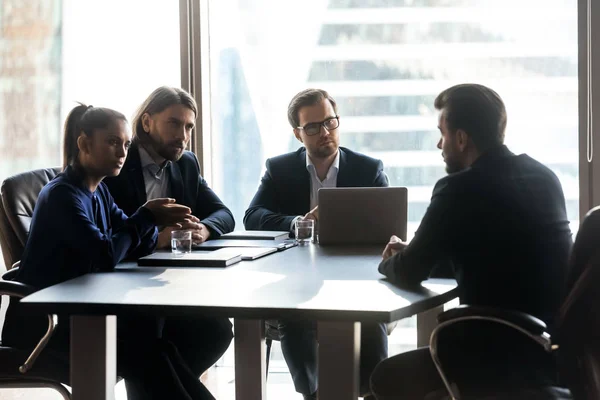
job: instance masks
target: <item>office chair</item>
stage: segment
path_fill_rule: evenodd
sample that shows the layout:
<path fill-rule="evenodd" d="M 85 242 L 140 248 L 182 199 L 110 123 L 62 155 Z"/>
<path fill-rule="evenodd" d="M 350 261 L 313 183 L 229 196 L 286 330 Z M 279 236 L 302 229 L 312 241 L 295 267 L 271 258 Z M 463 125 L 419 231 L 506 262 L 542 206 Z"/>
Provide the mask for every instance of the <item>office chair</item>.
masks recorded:
<path fill-rule="evenodd" d="M 23 252 L 29 229 L 34 207 L 41 189 L 60 172 L 59 168 L 50 168 L 26 172 L 8 178 L 4 181 L 0 190 L 0 243 L 6 267 L 9 271 L 5 273 L 0 281 L 0 295 L 10 297 L 12 302 L 31 294 L 35 289 L 22 283 L 12 281 L 18 269 L 12 267 L 18 264 Z M 48 329 L 32 352 L 7 346 L 0 343 L 0 388 L 50 388 L 55 390 L 66 400 L 70 399 L 70 393 L 61 382 L 69 382 L 69 371 L 68 362 L 50 350 L 43 351 L 56 327 L 53 315 L 48 315 Z"/>
<path fill-rule="evenodd" d="M 566 296 L 557 316 L 556 331 L 552 339 L 548 333 L 546 325 L 540 320 L 527 314 L 514 311 L 464 305 L 441 314 L 438 318 L 439 324 L 433 332 L 430 341 L 430 351 L 435 365 L 446 388 L 450 399 L 480 398 L 495 399 L 537 398 L 542 399 L 600 399 L 600 315 L 600 206 L 590 210 L 582 222 L 572 250 L 567 277 Z M 561 384 L 565 383 L 571 391 L 557 387 L 540 387 L 531 389 L 513 388 L 505 387 L 504 393 L 498 394 L 498 387 L 484 395 L 480 393 L 474 397 L 469 394 L 469 388 L 460 388 L 449 377 L 449 371 L 444 371 L 444 364 L 440 357 L 438 344 L 440 333 L 452 325 L 472 321 L 486 321 L 513 329 L 539 345 L 542 350 L 555 356 L 557 361 Z"/>
<path fill-rule="evenodd" d="M 0 189 L 0 244 L 7 271 L 11 269 L 15 263 L 19 261 L 23 253 L 29 230 L 35 204 L 42 188 L 60 172 L 61 168 L 47 168 L 25 172 L 5 179 Z"/>
<path fill-rule="evenodd" d="M 600 207 L 596 207 L 589 211 L 581 225 L 573 247 L 567 279 L 566 297 L 559 311 L 557 322 L 557 342 L 560 347 L 558 353 L 559 369 L 561 376 L 569 387 L 575 399 L 600 399 L 600 248 L 599 244 L 600 236 Z"/>
<path fill-rule="evenodd" d="M 281 340 L 281 336 L 278 327 L 278 320 L 265 320 L 265 332 L 266 354 L 266 372 L 268 378 L 268 372 L 272 342 Z M 398 321 L 394 321 L 386 324 L 387 332 L 388 337 L 397 325 Z"/>
<path fill-rule="evenodd" d="M 47 315 L 48 327 L 46 332 L 32 351 L 20 349 L 0 344 L 0 389 L 21 388 L 50 388 L 58 392 L 64 400 L 70 400 L 71 394 L 61 382 L 69 382 L 69 369 L 68 360 L 53 352 L 48 350 L 42 353 L 53 333 L 56 325 L 53 315 Z M 13 282 L 12 280 L 16 274 L 17 269 L 6 272 L 0 281 L 0 295 L 10 297 L 12 301 L 22 298 L 34 292 L 35 288 L 19 282 Z"/>

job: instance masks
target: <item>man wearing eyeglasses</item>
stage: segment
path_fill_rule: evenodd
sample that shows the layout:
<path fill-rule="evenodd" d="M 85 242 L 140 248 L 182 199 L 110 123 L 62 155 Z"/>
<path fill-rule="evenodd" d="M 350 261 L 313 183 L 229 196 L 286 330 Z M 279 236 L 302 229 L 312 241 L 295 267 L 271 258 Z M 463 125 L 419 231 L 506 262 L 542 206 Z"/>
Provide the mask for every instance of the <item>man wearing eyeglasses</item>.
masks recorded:
<path fill-rule="evenodd" d="M 335 100 L 323 89 L 307 89 L 294 96 L 288 107 L 288 120 L 296 137 L 303 147 L 294 152 L 267 159 L 265 173 L 257 192 L 245 214 L 244 225 L 247 230 L 268 230 L 293 231 L 295 222 L 301 219 L 313 219 L 317 224 L 319 218 L 317 196 L 320 187 L 387 187 L 389 183 L 381 161 L 339 146 L 340 142 L 340 121 Z M 317 351 L 316 328 L 315 323 L 296 321 L 279 321 L 278 325 L 283 353 L 293 379 L 296 391 L 303 394 L 305 399 L 315 399 L 317 389 Z M 371 324 L 363 323 L 361 329 L 360 394 L 365 395 L 369 393 L 369 376 L 377 363 L 387 357 L 387 332 L 385 324 Z"/>

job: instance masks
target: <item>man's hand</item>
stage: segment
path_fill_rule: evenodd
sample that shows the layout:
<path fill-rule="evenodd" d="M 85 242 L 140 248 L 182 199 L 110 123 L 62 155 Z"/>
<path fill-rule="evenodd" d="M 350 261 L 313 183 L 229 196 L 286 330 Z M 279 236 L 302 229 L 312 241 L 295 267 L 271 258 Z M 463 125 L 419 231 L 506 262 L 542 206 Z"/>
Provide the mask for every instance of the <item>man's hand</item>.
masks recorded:
<path fill-rule="evenodd" d="M 200 244 L 204 242 L 209 239 L 210 235 L 211 234 L 209 229 L 202 223 L 199 222 L 196 224 L 199 228 L 192 230 L 192 239 L 194 244 Z"/>
<path fill-rule="evenodd" d="M 170 248 L 171 244 L 171 232 L 174 230 L 190 230 L 192 233 L 192 240 L 194 244 L 200 244 L 206 241 L 210 236 L 210 231 L 204 224 L 200 223 L 198 218 L 192 215 L 185 221 L 181 224 L 181 228 L 177 228 L 167 227 L 159 232 L 157 243 L 157 249 Z"/>
<path fill-rule="evenodd" d="M 307 213 L 303 218 L 306 219 L 311 219 L 315 221 L 316 222 L 318 222 L 318 215 L 319 217 L 318 210 L 318 206 L 316 206 L 316 207 Z"/>
<path fill-rule="evenodd" d="M 386 259 L 394 255 L 403 250 L 407 247 L 408 244 L 404 242 L 399 238 L 397 236 L 393 235 L 390 239 L 384 250 L 382 255 L 383 259 Z"/>

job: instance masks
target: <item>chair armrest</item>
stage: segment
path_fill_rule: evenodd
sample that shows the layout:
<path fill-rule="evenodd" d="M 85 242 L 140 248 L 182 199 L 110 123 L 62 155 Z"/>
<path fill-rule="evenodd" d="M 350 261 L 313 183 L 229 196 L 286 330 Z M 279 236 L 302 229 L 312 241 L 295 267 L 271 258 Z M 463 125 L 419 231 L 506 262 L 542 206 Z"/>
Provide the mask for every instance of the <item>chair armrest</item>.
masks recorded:
<path fill-rule="evenodd" d="M 20 260 L 19 262 L 15 263 L 11 269 L 3 274 L 1 278 L 5 281 L 13 281 L 16 276 L 17 275 L 19 270 L 18 266 L 14 267 L 18 264 L 17 263 L 20 265 Z"/>
<path fill-rule="evenodd" d="M 522 312 L 504 309 L 487 307 L 465 305 L 461 305 L 438 315 L 438 322 L 442 323 L 458 319 L 480 320 L 495 321 L 501 324 L 500 320 L 505 322 L 504 325 L 515 325 L 533 335 L 542 335 L 547 329 L 547 325 L 541 320 L 528 314 Z"/>
<path fill-rule="evenodd" d="M 37 290 L 29 285 L 19 282 L 0 280 L 0 295 L 4 295 L 18 298 L 22 298 L 31 294 Z"/>
<path fill-rule="evenodd" d="M 38 357 L 46 346 L 55 330 L 56 326 L 55 316 L 49 314 L 47 315 L 48 325 L 47 330 L 23 365 L 19 367 L 19 371 L 24 374 L 30 370 Z M 37 290 L 29 285 L 19 282 L 7 280 L 0 280 L 0 295 L 4 295 L 20 299 L 33 293 Z M 5 278 L 8 273 L 13 272 L 12 270 L 2 276 Z"/>
<path fill-rule="evenodd" d="M 433 331 L 430 338 L 430 353 L 435 366 L 446 388 L 452 399 L 458 399 L 459 395 L 455 386 L 448 379 L 444 371 L 439 357 L 438 344 L 438 340 L 439 334 L 443 329 L 456 323 L 471 321 L 485 321 L 499 324 L 507 326 L 519 332 L 528 337 L 543 347 L 545 351 L 551 352 L 553 348 L 550 336 L 546 331 L 547 327 L 545 323 L 537 318 L 522 312 L 510 310 L 478 306 L 461 305 L 438 315 L 438 325 Z"/>

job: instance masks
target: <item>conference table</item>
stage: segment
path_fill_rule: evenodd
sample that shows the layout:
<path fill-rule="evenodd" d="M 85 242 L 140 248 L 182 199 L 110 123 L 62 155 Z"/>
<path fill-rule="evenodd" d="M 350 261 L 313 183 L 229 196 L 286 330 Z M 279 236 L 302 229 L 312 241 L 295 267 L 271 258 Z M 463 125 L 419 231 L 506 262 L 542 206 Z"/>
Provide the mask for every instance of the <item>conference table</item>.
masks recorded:
<path fill-rule="evenodd" d="M 114 386 L 116 379 L 116 316 L 135 315 L 170 316 L 214 316 L 234 318 L 236 400 L 261 400 L 266 398 L 266 354 L 264 331 L 264 319 L 296 319 L 316 321 L 318 338 L 319 385 L 318 398 L 322 400 L 356 400 L 358 396 L 358 366 L 361 322 L 390 322 L 418 314 L 419 344 L 424 346 L 435 323 L 435 315 L 443 305 L 457 296 L 455 280 L 431 279 L 416 288 L 407 289 L 395 286 L 384 280 L 376 270 L 381 258 L 382 246 L 341 246 L 327 247 L 312 244 L 290 248 L 253 261 L 244 261 L 226 268 L 194 268 L 140 267 L 133 263 L 120 264 L 115 271 L 88 274 L 39 291 L 20 301 L 29 309 L 54 314 L 71 315 L 71 383 L 73 400 L 99 400 L 114 399 Z"/>

